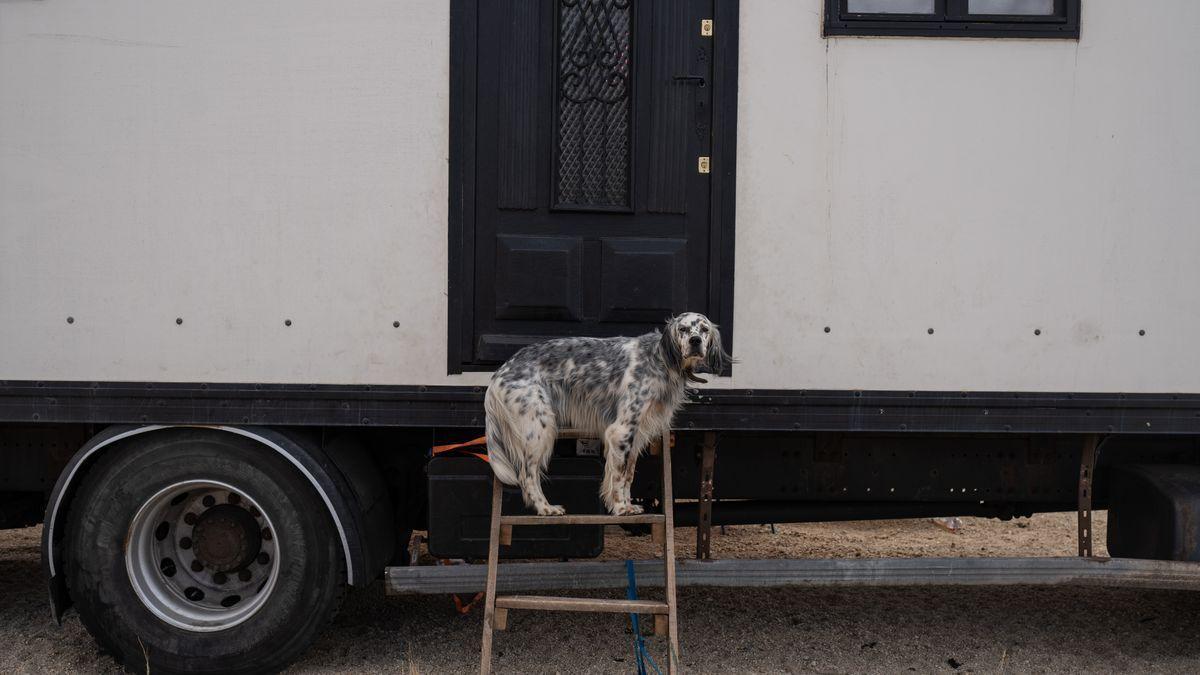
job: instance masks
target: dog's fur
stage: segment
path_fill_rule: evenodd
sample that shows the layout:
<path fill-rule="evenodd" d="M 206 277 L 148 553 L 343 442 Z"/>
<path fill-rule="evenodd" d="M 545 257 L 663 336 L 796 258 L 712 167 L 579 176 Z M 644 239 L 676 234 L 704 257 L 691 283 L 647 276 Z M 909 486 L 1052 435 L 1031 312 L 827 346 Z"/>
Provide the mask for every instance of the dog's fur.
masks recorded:
<path fill-rule="evenodd" d="M 521 487 L 525 503 L 541 515 L 563 515 L 563 507 L 547 503 L 540 483 L 550 460 L 559 428 L 571 428 L 604 439 L 606 465 L 600 493 L 608 510 L 615 515 L 637 514 L 644 509 L 631 503 L 630 490 L 639 453 L 670 428 L 672 418 L 685 399 L 687 381 L 704 382 L 694 372 L 721 373 L 732 358 L 724 351 L 717 327 L 701 314 L 688 313 L 669 319 L 663 333 L 657 331 L 634 338 L 563 338 L 523 347 L 494 373 L 485 396 L 487 446 L 495 475 L 504 483 Z"/>

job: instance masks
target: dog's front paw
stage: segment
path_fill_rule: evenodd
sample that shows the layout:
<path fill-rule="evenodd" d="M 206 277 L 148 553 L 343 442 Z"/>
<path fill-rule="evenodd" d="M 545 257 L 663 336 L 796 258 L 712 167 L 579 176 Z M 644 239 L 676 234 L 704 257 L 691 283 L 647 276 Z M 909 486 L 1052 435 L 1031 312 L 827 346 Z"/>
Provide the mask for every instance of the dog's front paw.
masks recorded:
<path fill-rule="evenodd" d="M 561 505 L 550 505 L 548 504 L 538 508 L 538 515 L 543 516 L 558 516 L 565 515 L 566 511 Z"/>
<path fill-rule="evenodd" d="M 643 513 L 645 509 L 641 506 L 628 503 L 623 504 L 615 504 L 612 510 L 612 514 L 617 516 L 636 515 Z"/>

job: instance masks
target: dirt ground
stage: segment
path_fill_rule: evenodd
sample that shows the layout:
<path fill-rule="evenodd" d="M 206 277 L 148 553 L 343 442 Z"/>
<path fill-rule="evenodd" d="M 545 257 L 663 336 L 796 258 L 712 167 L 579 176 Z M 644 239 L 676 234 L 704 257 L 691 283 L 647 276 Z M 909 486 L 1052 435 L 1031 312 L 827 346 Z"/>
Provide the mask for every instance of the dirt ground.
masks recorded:
<path fill-rule="evenodd" d="M 896 589 L 680 589 L 681 652 L 688 672 L 894 673 L 899 672 L 1197 672 L 1200 661 L 1200 593 L 1086 588 L 946 588 Z M 1074 514 L 1051 514 L 1007 522 L 965 518 L 956 534 L 923 520 L 777 526 L 774 534 L 765 526 L 738 526 L 714 533 L 713 548 L 716 557 L 787 557 L 1066 555 L 1074 554 Z M 290 673 L 474 672 L 478 667 L 480 612 L 460 617 L 445 596 L 386 598 L 379 583 L 351 594 L 339 615 Z M 49 620 L 39 562 L 40 527 L 0 532 L 0 672 L 118 672 L 113 660 L 100 651 L 72 614 L 60 628 Z M 500 672 L 633 672 L 631 635 L 626 618 L 600 615 L 512 613 L 509 631 L 498 634 L 495 667 Z M 648 538 L 609 533 L 605 558 L 646 557 L 651 549 Z M 681 556 L 693 552 L 695 531 L 683 528 L 676 534 Z M 648 637 L 651 652 L 661 663 L 665 656 L 662 643 Z M 1103 542 L 1104 513 L 1097 513 L 1097 538 Z"/>

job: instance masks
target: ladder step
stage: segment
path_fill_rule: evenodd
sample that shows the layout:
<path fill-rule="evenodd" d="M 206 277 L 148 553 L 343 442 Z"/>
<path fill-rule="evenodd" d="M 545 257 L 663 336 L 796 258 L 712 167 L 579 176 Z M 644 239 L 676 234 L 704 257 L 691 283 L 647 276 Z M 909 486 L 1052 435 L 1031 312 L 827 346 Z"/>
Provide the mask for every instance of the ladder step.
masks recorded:
<path fill-rule="evenodd" d="M 631 613 L 650 614 L 667 614 L 669 610 L 667 603 L 658 601 L 642 600 L 600 599 L 542 596 L 517 596 L 496 596 L 495 601 L 496 608 L 559 611 Z"/>
<path fill-rule="evenodd" d="M 502 515 L 499 522 L 503 525 L 594 525 L 617 524 L 654 524 L 665 523 L 665 517 L 661 514 L 644 514 L 617 516 L 605 514 L 569 514 L 558 516 L 513 515 Z"/>

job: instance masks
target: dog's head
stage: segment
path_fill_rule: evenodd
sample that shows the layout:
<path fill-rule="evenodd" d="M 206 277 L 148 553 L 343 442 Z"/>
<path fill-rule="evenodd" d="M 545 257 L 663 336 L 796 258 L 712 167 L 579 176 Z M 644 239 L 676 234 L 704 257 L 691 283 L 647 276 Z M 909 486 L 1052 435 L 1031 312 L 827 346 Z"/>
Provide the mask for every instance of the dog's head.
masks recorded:
<path fill-rule="evenodd" d="M 707 381 L 695 376 L 695 372 L 705 372 L 720 375 L 724 370 L 726 365 L 733 362 L 732 357 L 724 351 L 718 327 L 702 314 L 688 312 L 669 319 L 661 336 L 663 355 L 668 366 L 684 373 L 689 380 L 703 383 Z"/>

